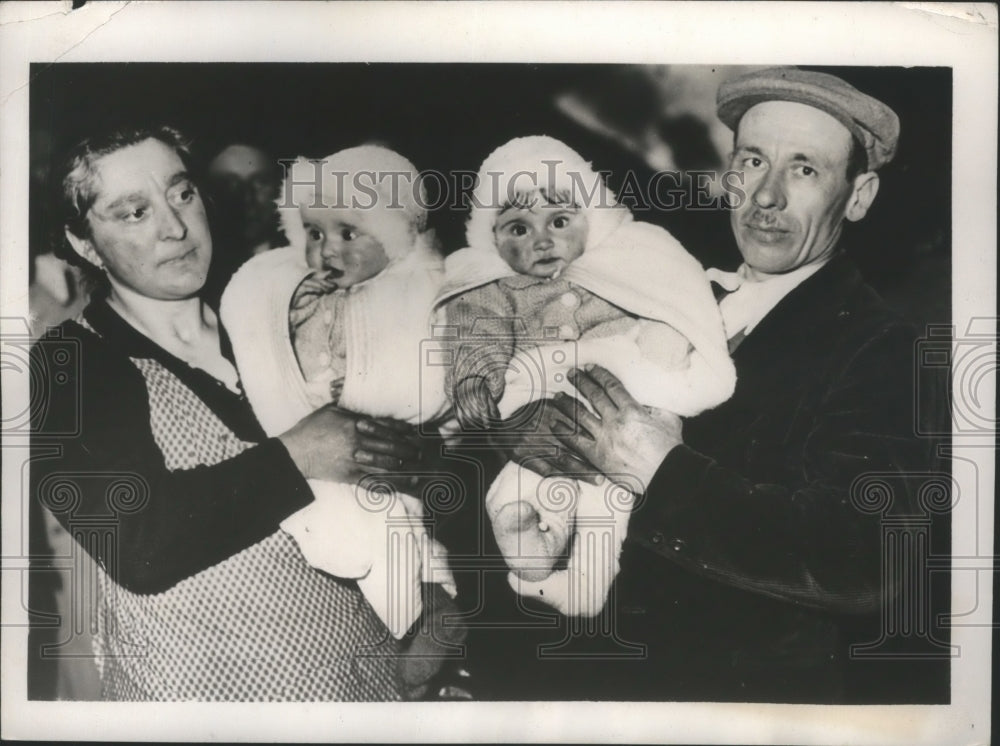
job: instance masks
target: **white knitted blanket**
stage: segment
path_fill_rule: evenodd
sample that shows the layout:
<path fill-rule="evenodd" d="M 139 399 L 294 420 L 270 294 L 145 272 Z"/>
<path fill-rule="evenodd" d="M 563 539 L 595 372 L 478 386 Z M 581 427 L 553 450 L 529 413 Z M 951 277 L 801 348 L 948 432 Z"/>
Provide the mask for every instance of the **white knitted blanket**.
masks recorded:
<path fill-rule="evenodd" d="M 309 563 L 338 577 L 356 579 L 369 602 L 396 638 L 402 636 L 421 613 L 420 582 L 442 582 L 447 588 L 453 584 L 445 565 L 443 548 L 428 536 L 420 521 L 422 511 L 420 501 L 401 493 L 388 500 L 363 486 L 308 480 L 316 500 L 284 521 L 281 527 L 295 538 Z M 345 307 L 346 373 L 339 406 L 369 416 L 385 416 L 413 423 L 437 419 L 447 407 L 443 384 L 444 368 L 420 365 L 421 345 L 430 334 L 433 302 L 443 278 L 442 260 L 425 244 L 368 281 L 350 289 Z M 244 391 L 267 435 L 279 436 L 316 408 L 315 395 L 300 371 L 293 348 L 288 319 L 292 296 L 302 280 L 311 272 L 301 251 L 290 246 L 253 257 L 234 276 L 222 297 L 221 317 L 232 344 Z"/>

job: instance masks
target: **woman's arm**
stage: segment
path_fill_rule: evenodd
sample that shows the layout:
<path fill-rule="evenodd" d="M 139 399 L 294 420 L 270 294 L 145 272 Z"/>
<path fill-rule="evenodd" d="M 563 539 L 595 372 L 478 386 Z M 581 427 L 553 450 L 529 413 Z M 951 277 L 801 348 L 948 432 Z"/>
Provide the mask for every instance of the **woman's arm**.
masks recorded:
<path fill-rule="evenodd" d="M 113 526 L 113 542 L 95 548 L 94 557 L 117 583 L 136 593 L 156 593 L 220 562 L 274 533 L 281 521 L 314 499 L 303 475 L 322 478 L 348 470 L 393 468 L 396 454 L 376 453 L 364 468 L 364 451 L 378 436 L 356 433 L 354 417 L 332 410 L 320 410 L 278 438 L 271 438 L 220 464 L 170 471 L 151 433 L 148 394 L 143 376 L 128 360 L 91 335 L 82 333 L 68 349 L 76 359 L 58 369 L 69 376 L 57 382 L 55 368 L 47 359 L 44 344 L 32 349 L 32 370 L 45 371 L 35 397 L 44 404 L 34 409 L 31 478 L 32 498 L 41 500 L 69 531 L 96 516 Z M 133 509 L 115 510 L 111 497 L 123 482 L 137 491 Z M 73 493 L 77 497 L 64 506 L 58 497 Z"/>

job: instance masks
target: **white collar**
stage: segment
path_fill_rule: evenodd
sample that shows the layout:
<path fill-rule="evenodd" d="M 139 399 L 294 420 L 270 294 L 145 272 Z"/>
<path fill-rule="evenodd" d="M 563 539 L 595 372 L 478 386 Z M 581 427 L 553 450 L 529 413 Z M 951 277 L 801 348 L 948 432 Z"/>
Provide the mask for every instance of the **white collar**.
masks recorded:
<path fill-rule="evenodd" d="M 748 336 L 770 311 L 791 291 L 823 267 L 828 260 L 816 263 L 812 263 L 786 273 L 768 276 L 765 280 L 758 280 L 750 276 L 750 268 L 744 263 L 734 272 L 725 272 L 712 267 L 705 271 L 709 278 L 730 292 L 720 301 L 719 305 L 728 339 L 741 332 Z"/>

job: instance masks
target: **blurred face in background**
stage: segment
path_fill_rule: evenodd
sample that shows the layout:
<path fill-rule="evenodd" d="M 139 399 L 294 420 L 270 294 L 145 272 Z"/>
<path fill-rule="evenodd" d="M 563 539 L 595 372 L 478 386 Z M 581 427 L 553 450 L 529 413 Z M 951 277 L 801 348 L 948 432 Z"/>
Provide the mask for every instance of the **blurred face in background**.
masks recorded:
<path fill-rule="evenodd" d="M 221 228 L 229 234 L 229 238 L 249 251 L 268 240 L 271 227 L 275 219 L 275 201 L 278 195 L 278 184 L 274 162 L 262 151 L 253 147 L 237 144 L 226 147 L 209 164 L 207 184 L 224 224 Z"/>

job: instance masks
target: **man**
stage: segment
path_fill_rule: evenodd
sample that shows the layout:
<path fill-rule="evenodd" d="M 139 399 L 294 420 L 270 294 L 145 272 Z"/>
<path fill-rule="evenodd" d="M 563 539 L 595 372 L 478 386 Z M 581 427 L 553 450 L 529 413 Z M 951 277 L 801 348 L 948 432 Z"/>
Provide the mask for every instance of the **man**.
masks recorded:
<path fill-rule="evenodd" d="M 277 212 L 275 202 L 278 194 L 279 176 L 277 163 L 257 147 L 236 143 L 224 147 L 209 163 L 206 182 L 207 191 L 211 199 L 214 244 L 217 248 L 206 290 L 210 302 L 216 302 L 232 274 L 250 257 L 270 249 L 277 230 Z"/>
<path fill-rule="evenodd" d="M 862 220 L 878 193 L 878 169 L 893 157 L 899 133 L 898 118 L 888 107 L 833 76 L 788 67 L 747 73 L 720 86 L 717 99 L 719 118 L 736 132 L 731 167 L 742 174 L 744 198 L 732 205 L 731 226 L 744 261 L 736 273 L 710 272 L 730 293 L 719 302 L 739 380 L 732 400 L 694 419 L 652 418 L 609 373 L 599 368 L 577 372 L 572 381 L 593 405 L 596 415 L 558 399 L 555 404 L 577 424 L 574 429 L 554 427 L 562 442 L 606 475 L 627 474 L 647 487 L 631 519 L 615 595 L 616 635 L 647 646 L 646 657 L 636 664 L 610 664 L 601 684 L 610 698 L 739 700 L 790 702 L 844 702 L 858 699 L 849 644 L 876 641 L 879 614 L 895 594 L 914 590 L 883 578 L 883 525 L 888 515 L 905 520 L 921 512 L 917 497 L 922 481 L 906 475 L 933 470 L 932 444 L 916 436 L 916 398 L 934 393 L 914 390 L 915 331 L 888 309 L 847 258 L 841 238 L 844 222 Z M 866 484 L 879 484 L 890 500 L 881 505 Z"/>

